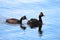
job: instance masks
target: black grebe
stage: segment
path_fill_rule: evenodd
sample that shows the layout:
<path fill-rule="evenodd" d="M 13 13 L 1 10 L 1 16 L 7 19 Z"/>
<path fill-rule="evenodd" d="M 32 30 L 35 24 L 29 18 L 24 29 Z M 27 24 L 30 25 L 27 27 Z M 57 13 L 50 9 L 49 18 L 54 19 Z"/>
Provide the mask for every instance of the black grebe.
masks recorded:
<path fill-rule="evenodd" d="M 42 24 L 42 18 L 40 18 L 44 16 L 42 12 L 39 14 L 39 20 L 31 18 L 27 23 L 31 28 L 39 27 L 38 31 L 40 31 L 38 32 L 42 34 L 42 30 L 41 30 L 43 22 Z"/>
<path fill-rule="evenodd" d="M 6 21 L 7 23 L 14 24 L 22 24 L 22 20 L 25 20 L 26 18 L 26 16 L 23 16 L 23 18 L 22 16 L 20 20 L 14 18 L 8 19 Z"/>
<path fill-rule="evenodd" d="M 6 21 L 7 23 L 14 24 L 20 24 L 20 27 L 25 30 L 27 28 L 22 25 L 22 20 L 28 19 L 25 17 L 27 16 L 22 16 L 20 20 L 14 18 L 8 19 Z"/>

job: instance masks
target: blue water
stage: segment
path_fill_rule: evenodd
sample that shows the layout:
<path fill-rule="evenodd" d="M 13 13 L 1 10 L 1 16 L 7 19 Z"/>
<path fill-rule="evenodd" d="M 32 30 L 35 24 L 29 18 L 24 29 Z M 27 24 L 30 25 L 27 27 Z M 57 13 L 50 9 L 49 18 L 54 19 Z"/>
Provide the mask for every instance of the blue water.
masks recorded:
<path fill-rule="evenodd" d="M 16 0 L 0 0 L 0 40 L 60 40 L 60 1 L 58 0 L 44 0 L 46 1 L 42 0 L 45 2 L 39 2 L 41 1 L 37 0 L 37 2 L 33 2 L 33 0 L 31 4 L 28 0 L 28 2 L 20 2 Z M 32 29 L 26 24 L 27 20 L 24 20 L 23 23 L 27 28 L 25 31 L 22 29 L 21 29 L 19 24 L 14 25 L 16 24 L 9 24 L 5 22 L 7 20 L 5 19 L 14 18 L 19 19 L 23 16 L 26 15 L 26 16 L 29 21 L 30 18 L 34 18 L 38 19 L 38 16 L 41 11 L 43 12 L 45 16 L 41 18 L 43 19 L 43 23 L 44 24 L 42 28 L 43 33 L 42 36 L 39 36 L 38 32 L 38 28 Z"/>

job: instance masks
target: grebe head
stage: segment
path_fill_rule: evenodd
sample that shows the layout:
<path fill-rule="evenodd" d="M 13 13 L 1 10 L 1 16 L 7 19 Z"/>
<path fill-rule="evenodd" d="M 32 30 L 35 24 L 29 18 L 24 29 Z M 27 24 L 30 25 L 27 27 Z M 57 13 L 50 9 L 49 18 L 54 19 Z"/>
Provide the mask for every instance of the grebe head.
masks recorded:
<path fill-rule="evenodd" d="M 44 16 L 43 12 L 42 12 L 38 15 L 42 17 L 43 16 Z"/>
<path fill-rule="evenodd" d="M 22 19 L 23 20 L 27 19 L 26 16 L 21 17 Z"/>

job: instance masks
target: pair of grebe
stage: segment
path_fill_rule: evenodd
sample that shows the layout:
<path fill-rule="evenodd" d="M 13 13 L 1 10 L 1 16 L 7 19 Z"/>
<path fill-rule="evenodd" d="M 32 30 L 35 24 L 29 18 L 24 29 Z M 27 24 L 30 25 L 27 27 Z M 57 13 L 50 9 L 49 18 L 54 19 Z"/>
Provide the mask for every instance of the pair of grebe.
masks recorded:
<path fill-rule="evenodd" d="M 29 20 L 28 20 L 27 24 L 32 28 L 39 27 L 38 31 L 41 33 L 42 33 L 42 29 L 41 31 L 42 27 L 42 23 L 43 25 L 42 21 L 42 17 L 45 15 L 41 12 L 39 15 L 39 19 L 36 19 L 32 18 Z M 25 17 L 27 16 L 23 16 L 23 18 L 22 16 L 20 20 L 12 18 L 11 19 L 7 19 L 6 22 L 12 24 L 20 24 L 21 26 L 21 28 L 26 29 L 26 27 L 22 27 L 22 20 L 28 19 Z"/>

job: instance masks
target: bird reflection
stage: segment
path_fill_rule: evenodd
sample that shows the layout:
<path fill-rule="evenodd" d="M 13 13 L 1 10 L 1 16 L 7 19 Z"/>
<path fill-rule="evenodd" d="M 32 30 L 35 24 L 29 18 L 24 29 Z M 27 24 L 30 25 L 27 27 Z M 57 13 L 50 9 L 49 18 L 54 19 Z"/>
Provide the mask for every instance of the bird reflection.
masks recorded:
<path fill-rule="evenodd" d="M 20 24 L 20 28 L 24 30 L 27 28 L 22 24 Z"/>
<path fill-rule="evenodd" d="M 43 31 L 39 31 L 39 36 L 41 37 L 43 35 Z"/>

